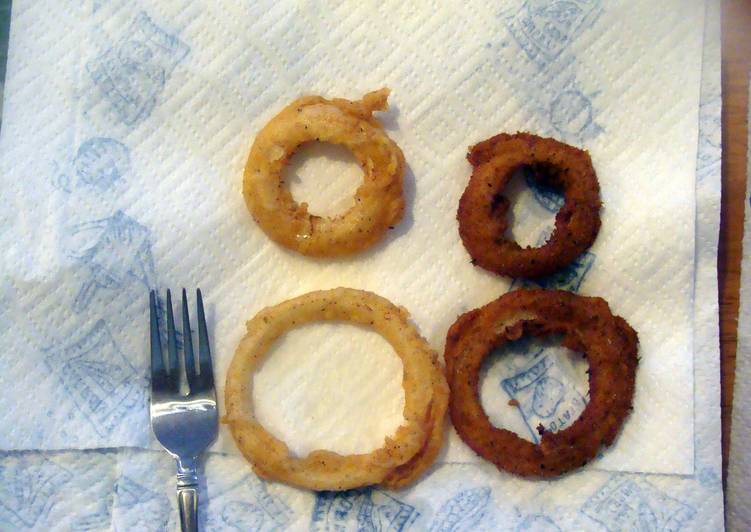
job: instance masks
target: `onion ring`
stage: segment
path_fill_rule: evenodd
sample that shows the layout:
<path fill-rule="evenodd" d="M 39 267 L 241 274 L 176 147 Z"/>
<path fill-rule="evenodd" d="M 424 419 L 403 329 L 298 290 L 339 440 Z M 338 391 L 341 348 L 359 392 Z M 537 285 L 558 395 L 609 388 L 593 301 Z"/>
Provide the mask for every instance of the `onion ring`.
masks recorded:
<path fill-rule="evenodd" d="M 637 362 L 637 334 L 623 319 L 612 314 L 607 303 L 601 298 L 579 296 L 565 291 L 521 289 L 507 293 L 491 303 L 460 316 L 448 331 L 445 354 L 447 377 L 451 392 L 449 409 L 451 419 L 459 435 L 478 455 L 495 464 L 498 469 L 526 477 L 553 477 L 582 466 L 595 457 L 600 447 L 611 445 L 632 408 Z M 558 432 L 543 432 L 538 445 L 523 439 L 511 431 L 493 426 L 481 405 L 478 392 L 479 373 L 483 360 L 492 349 L 527 334 L 538 336 L 563 333 L 563 345 L 584 354 L 589 362 L 589 401 L 579 418 L 567 428 Z"/>
<path fill-rule="evenodd" d="M 379 123 L 372 115 L 374 111 L 387 109 L 388 88 L 365 94 L 361 102 L 338 99 L 328 100 L 318 96 L 307 96 L 294 101 L 273 118 L 258 134 L 252 146 L 244 172 L 243 193 L 246 204 L 254 219 L 271 239 L 284 246 L 305 255 L 316 256 L 337 256 L 350 254 L 366 249 L 382 238 L 386 231 L 402 219 L 404 208 L 402 185 L 405 168 L 403 152 L 386 134 Z M 363 182 L 355 193 L 355 205 L 342 215 L 332 218 L 317 216 L 309 213 L 307 203 L 296 203 L 281 173 L 298 147 L 313 140 L 343 145 L 353 153 L 364 173 Z"/>
<path fill-rule="evenodd" d="M 442 370 L 435 360 L 434 367 L 433 392 L 434 396 L 428 414 L 427 424 L 429 433 L 423 446 L 411 460 L 393 469 L 380 484 L 385 488 L 395 490 L 400 489 L 410 484 L 422 475 L 424 471 L 434 463 L 443 445 L 445 418 L 449 400 L 449 390 Z"/>
<path fill-rule="evenodd" d="M 474 168 L 471 178 L 460 200 L 457 216 L 460 235 L 473 263 L 489 271 L 513 277 L 538 278 L 548 275 L 566 266 L 592 245 L 600 227 L 600 209 L 599 184 L 588 153 L 550 138 L 543 138 L 526 133 L 499 134 L 470 148 L 467 158 Z M 510 202 L 502 193 L 516 171 L 525 167 L 531 169 L 535 180 L 544 184 L 562 189 L 565 200 L 555 219 L 555 229 L 546 243 L 538 248 L 527 247 L 523 248 L 516 242 L 503 236 L 508 227 L 507 214 Z"/>
<path fill-rule="evenodd" d="M 344 490 L 379 483 L 388 478 L 391 485 L 403 484 L 412 480 L 432 461 L 440 448 L 445 407 L 441 410 L 442 394 L 447 396 L 447 384 L 437 365 L 437 356 L 409 321 L 407 311 L 372 293 L 348 288 L 312 292 L 264 309 L 247 323 L 247 333 L 238 346 L 228 372 L 225 391 L 226 414 L 224 418 L 239 449 L 262 477 L 316 490 Z M 384 446 L 370 453 L 344 456 L 325 450 L 316 450 L 301 458 L 291 457 L 287 446 L 267 431 L 255 417 L 252 401 L 252 375 L 274 341 L 288 329 L 308 322 L 323 320 L 343 320 L 372 327 L 389 342 L 403 362 L 403 385 L 405 394 L 404 421 L 395 434 L 385 439 Z M 439 440 L 435 435 L 437 425 L 441 428 Z M 394 469 L 412 463 L 401 471 Z"/>

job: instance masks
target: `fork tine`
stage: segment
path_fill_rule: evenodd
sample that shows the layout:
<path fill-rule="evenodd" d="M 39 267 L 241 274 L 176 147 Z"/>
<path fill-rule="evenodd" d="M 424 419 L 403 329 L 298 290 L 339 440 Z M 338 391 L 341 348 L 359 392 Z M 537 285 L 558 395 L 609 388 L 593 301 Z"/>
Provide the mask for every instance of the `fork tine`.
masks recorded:
<path fill-rule="evenodd" d="M 191 387 L 191 391 L 196 382 L 196 369 L 192 341 L 192 337 L 186 291 L 184 287 L 182 290 L 182 307 L 183 329 L 183 346 L 186 374 L 189 386 Z"/>
<path fill-rule="evenodd" d="M 150 332 L 151 354 L 151 378 L 152 388 L 160 388 L 167 376 L 161 347 L 161 340 L 158 325 L 156 295 L 155 290 L 150 290 Z"/>
<path fill-rule="evenodd" d="M 205 388 L 213 388 L 214 384 L 213 377 L 213 372 L 209 342 L 203 302 L 201 290 L 197 289 L 198 332 L 199 334 L 199 362 L 201 382 Z"/>
<path fill-rule="evenodd" d="M 168 359 L 168 373 L 171 383 L 175 387 L 179 387 L 179 383 L 180 379 L 176 335 L 171 296 L 169 288 L 167 291 L 167 327 Z"/>

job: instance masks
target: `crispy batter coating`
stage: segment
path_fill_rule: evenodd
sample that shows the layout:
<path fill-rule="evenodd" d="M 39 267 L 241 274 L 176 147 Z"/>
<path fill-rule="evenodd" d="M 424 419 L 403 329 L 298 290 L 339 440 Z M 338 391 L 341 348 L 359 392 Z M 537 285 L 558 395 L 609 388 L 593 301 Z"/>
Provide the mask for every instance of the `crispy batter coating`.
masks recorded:
<path fill-rule="evenodd" d="M 371 114 L 375 111 L 387 109 L 388 88 L 366 94 L 360 102 L 341 99 L 328 100 L 318 96 L 306 96 L 294 101 L 273 118 L 258 134 L 251 149 L 244 173 L 243 194 L 247 206 L 253 217 L 269 237 L 281 245 L 305 255 L 318 256 L 336 256 L 352 254 L 366 249 L 382 238 L 386 231 L 401 220 L 404 208 L 402 187 L 405 165 L 403 152 L 384 132 L 381 125 Z M 342 144 L 353 153 L 364 173 L 363 181 L 355 194 L 355 205 L 343 214 L 332 218 L 317 216 L 308 212 L 306 203 L 295 202 L 282 174 L 290 158 L 301 145 L 315 141 Z"/>
<path fill-rule="evenodd" d="M 476 453 L 503 470 L 525 477 L 554 477 L 582 466 L 595 457 L 600 447 L 611 445 L 632 408 L 637 364 L 637 334 L 623 319 L 612 314 L 607 303 L 601 298 L 579 296 L 568 292 L 553 290 L 522 290 L 507 293 L 491 303 L 461 315 L 448 331 L 445 354 L 447 378 L 451 392 L 449 410 L 451 419 L 459 435 Z M 585 354 L 589 363 L 589 402 L 580 416 L 572 425 L 559 432 L 544 432 L 538 445 L 523 439 L 511 431 L 493 426 L 481 405 L 478 390 L 479 371 L 483 360 L 491 350 L 526 334 L 537 336 L 562 333 L 564 346 Z"/>
<path fill-rule="evenodd" d="M 247 333 L 238 346 L 228 372 L 225 391 L 226 415 L 223 420 L 228 425 L 239 449 L 250 462 L 259 476 L 314 490 L 345 490 L 383 482 L 390 487 L 400 487 L 412 481 L 435 460 L 442 443 L 448 388 L 434 352 L 409 321 L 407 311 L 372 293 L 347 288 L 312 292 L 264 309 L 247 323 Z M 255 417 L 252 401 L 252 378 L 254 372 L 276 339 L 289 329 L 311 321 L 343 320 L 373 328 L 389 342 L 403 362 L 403 384 L 405 395 L 404 422 L 393 435 L 385 439 L 384 446 L 370 453 L 344 456 L 327 450 L 316 450 L 301 458 L 291 457 L 286 445 L 266 430 Z"/>
<path fill-rule="evenodd" d="M 443 445 L 445 425 L 445 419 L 449 398 L 449 389 L 442 369 L 437 361 L 434 361 L 433 398 L 426 422 L 429 434 L 423 446 L 411 460 L 393 469 L 380 484 L 385 488 L 394 490 L 402 488 L 410 484 L 422 475 L 435 461 Z"/>
<path fill-rule="evenodd" d="M 600 209 L 599 184 L 588 153 L 550 138 L 543 138 L 526 133 L 499 134 L 470 148 L 467 158 L 474 168 L 469 183 L 460 200 L 457 216 L 461 238 L 474 263 L 492 272 L 513 277 L 536 278 L 548 275 L 566 266 L 591 246 L 600 228 Z M 503 236 L 508 228 L 507 213 L 510 205 L 503 192 L 516 171 L 522 168 L 531 169 L 534 177 L 538 182 L 562 189 L 566 201 L 557 214 L 553 233 L 543 246 L 522 248 L 518 243 Z"/>

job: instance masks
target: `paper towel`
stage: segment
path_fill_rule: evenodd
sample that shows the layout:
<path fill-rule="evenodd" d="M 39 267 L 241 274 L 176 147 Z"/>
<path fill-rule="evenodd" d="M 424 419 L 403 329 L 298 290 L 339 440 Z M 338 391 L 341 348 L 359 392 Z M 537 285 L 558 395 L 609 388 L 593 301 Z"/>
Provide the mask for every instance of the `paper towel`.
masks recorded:
<path fill-rule="evenodd" d="M 202 531 L 240 530 L 385 531 L 454 530 L 458 531 L 533 530 L 641 530 L 716 530 L 722 526 L 722 492 L 703 485 L 691 477 L 597 472 L 571 476 L 559 481 L 532 482 L 501 477 L 490 464 L 448 464 L 438 467 L 410 489 L 390 493 L 377 488 L 339 492 L 310 492 L 260 480 L 247 469 L 241 457 L 211 454 L 201 470 L 205 477 L 199 497 L 199 523 Z M 84 451 L 15 453 L 1 458 L 3 480 L 9 488 L 27 487 L 0 501 L 0 525 L 32 530 L 141 530 L 160 531 L 175 530 L 179 521 L 174 496 L 175 482 L 173 461 L 163 452 L 125 450 L 118 452 Z"/>
<path fill-rule="evenodd" d="M 751 484 L 749 477 L 751 466 L 749 459 L 749 442 L 751 435 L 751 413 L 746 405 L 750 394 L 748 381 L 751 374 L 751 335 L 747 326 L 751 318 L 751 266 L 749 249 L 751 251 L 751 216 L 749 212 L 749 202 L 746 202 L 744 223 L 743 254 L 741 269 L 740 302 L 738 321 L 738 339 L 733 396 L 733 404 L 730 455 L 728 460 L 727 485 L 727 514 L 728 524 L 731 530 L 748 530 L 751 526 L 751 510 L 748 506 L 748 495 Z M 747 174 L 747 196 L 751 189 L 748 180 L 751 176 L 751 169 Z M 748 145 L 748 162 L 751 163 L 751 141 Z"/>
<path fill-rule="evenodd" d="M 14 7 L 0 161 L 9 222 L 0 238 L 3 248 L 1 353 L 14 356 L 1 377 L 2 449 L 60 449 L 152 445 L 147 416 L 146 288 L 200 285 L 208 299 L 218 390 L 246 320 L 261 308 L 307 291 L 342 285 L 374 291 L 409 309 L 420 331 L 439 352 L 447 329 L 459 313 L 483 304 L 510 289 L 511 281 L 472 267 L 460 242 L 453 213 L 470 172 L 464 156 L 468 145 L 500 131 L 528 130 L 588 147 L 600 178 L 604 205 L 602 230 L 594 246 L 572 269 L 547 284 L 603 297 L 639 331 L 641 343 L 635 410 L 616 445 L 594 467 L 610 470 L 690 474 L 694 469 L 693 313 L 695 178 L 703 9 L 699 2 L 544 5 L 530 0 L 496 8 L 487 3 L 426 9 L 397 4 L 325 5 L 315 3 L 236 6 L 206 2 L 145 4 L 113 1 L 79 6 L 20 1 Z M 392 107 L 383 120 L 408 160 L 406 219 L 375 249 L 345 260 L 312 260 L 274 245 L 252 221 L 239 194 L 243 165 L 254 134 L 288 101 L 304 92 L 354 98 L 385 84 L 392 89 Z M 322 443 L 336 450 L 368 449 L 400 421 L 399 370 L 376 335 L 339 328 L 312 328 L 287 337 L 257 376 L 261 418 L 302 450 Z M 524 364 L 490 369 L 485 383 L 505 401 L 486 405 L 494 416 L 510 418 L 526 437 L 534 437 L 523 424 L 576 412 L 585 393 L 582 370 L 536 349 Z M 511 410 L 503 383 L 541 362 L 561 387 L 540 389 L 546 408 Z M 520 194 L 516 234 L 521 241 L 537 241 L 547 228 L 540 217 L 556 200 L 540 190 Z M 477 458 L 451 433 L 442 462 L 478 462 Z M 330 175 L 306 176 L 301 189 L 325 201 L 344 189 L 305 184 L 310 176 L 327 183 Z M 224 433 L 214 450 L 237 452 Z M 360 409 L 332 408 L 343 397 Z M 280 376 L 299 364 L 293 379 Z M 34 388 L 34 400 L 18 402 Z M 326 372 L 312 371 L 326 359 Z M 304 400 L 317 389 L 317 401 Z"/>
<path fill-rule="evenodd" d="M 720 72 L 719 3 L 709 2 L 705 30 L 699 144 L 696 189 L 696 267 L 693 306 L 693 338 L 695 349 L 695 468 L 691 475 L 647 475 L 588 471 L 549 482 L 527 482 L 500 475 L 490 465 L 442 465 L 410 490 L 389 494 L 376 489 L 342 494 L 312 494 L 258 481 L 237 457 L 212 455 L 206 465 L 206 484 L 202 485 L 201 521 L 207 530 L 258 529 L 324 530 L 335 526 L 355 530 L 564 530 L 653 530 L 658 529 L 713 530 L 722 529 L 722 496 L 720 474 L 719 365 L 716 259 L 720 190 Z M 173 530 L 177 522 L 173 493 L 174 482 L 172 461 L 164 454 L 144 451 L 82 451 L 7 453 L 0 455 L 1 486 L 17 495 L 0 497 L 0 526 L 16 529 L 63 530 Z"/>

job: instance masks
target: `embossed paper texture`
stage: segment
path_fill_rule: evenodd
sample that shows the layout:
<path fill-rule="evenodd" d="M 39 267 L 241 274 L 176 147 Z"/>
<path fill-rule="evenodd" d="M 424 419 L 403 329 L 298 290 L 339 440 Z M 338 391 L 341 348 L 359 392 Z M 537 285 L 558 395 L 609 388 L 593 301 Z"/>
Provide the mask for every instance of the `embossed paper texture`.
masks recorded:
<path fill-rule="evenodd" d="M 398 3 L 351 4 L 170 2 L 15 2 L 0 148 L 3 186 L 0 350 L 9 362 L 0 378 L 3 449 L 70 449 L 152 445 L 147 412 L 146 289 L 200 285 L 208 300 L 219 390 L 246 320 L 263 307 L 307 291 L 343 285 L 376 292 L 409 309 L 418 328 L 436 350 L 442 351 L 446 330 L 459 313 L 484 304 L 519 284 L 473 267 L 459 239 L 454 211 L 470 172 L 464 157 L 468 146 L 500 131 L 528 130 L 588 148 L 602 185 L 603 226 L 595 245 L 570 268 L 542 284 L 603 297 L 639 331 L 641 345 L 635 409 L 615 447 L 593 465 L 604 470 L 691 474 L 695 468 L 693 302 L 697 141 L 704 6 L 697 2 L 516 2 L 430 8 Z M 311 260 L 273 244 L 249 217 L 240 193 L 243 166 L 254 135 L 291 98 L 308 93 L 355 98 L 386 84 L 392 91 L 384 126 L 403 149 L 408 163 L 406 219 L 371 251 L 343 260 Z M 298 331 L 284 340 L 256 379 L 260 419 L 303 451 L 321 443 L 343 452 L 371 447 L 400 421 L 400 366 L 384 362 L 388 349 L 375 334 L 332 327 Z M 532 440 L 536 424 L 559 429 L 577 417 L 586 400 L 586 377 L 580 364 L 536 346 L 523 348 L 491 369 L 483 385 L 498 417 Z M 543 240 L 558 199 L 544 190 L 525 191 L 514 214 L 517 238 L 530 244 Z M 442 463 L 479 463 L 479 459 L 451 432 Z M 320 184 L 299 184 L 321 204 L 343 192 L 322 172 Z M 225 432 L 213 450 L 237 453 Z"/>
<path fill-rule="evenodd" d="M 722 526 L 721 492 L 692 478 L 676 476 L 652 476 L 597 472 L 569 477 L 561 482 L 504 481 L 489 464 L 446 464 L 434 470 L 412 488 L 394 493 L 375 488 L 337 492 L 310 492 L 260 480 L 244 467 L 243 458 L 214 454 L 205 461 L 206 482 L 202 486 L 199 514 L 201 530 L 216 531 L 231 530 L 390 531 L 593 530 L 713 530 Z M 175 505 L 173 463 L 165 453 L 145 451 L 72 451 L 53 453 L 18 453 L 0 458 L 0 475 L 8 492 L 0 503 L 0 524 L 13 530 L 176 530 L 179 521 Z"/>
<path fill-rule="evenodd" d="M 589 470 L 544 483 L 516 479 L 472 458 L 454 436 L 440 464 L 412 488 L 396 493 L 375 490 L 315 494 L 258 480 L 240 457 L 212 454 L 206 462 L 200 516 L 204 530 L 714 530 L 722 528 L 716 259 L 720 192 L 720 60 L 718 4 L 707 3 L 702 65 L 696 66 L 688 44 L 702 37 L 699 6 L 676 5 L 510 2 L 501 9 L 478 6 L 444 10 L 364 6 L 348 15 L 342 7 L 314 5 L 259 7 L 253 12 L 185 3 L 178 7 L 99 0 L 83 5 L 14 2 L 9 80 L 0 145 L 2 172 L 0 319 L 2 449 L 148 445 L 145 288 L 199 284 L 208 292 L 218 371 L 223 375 L 246 318 L 262 306 L 310 289 L 341 284 L 373 289 L 408 307 L 420 328 L 437 350 L 455 314 L 486 302 L 509 289 L 510 282 L 470 269 L 457 235 L 452 213 L 469 172 L 461 157 L 467 144 L 500 130 L 529 129 L 589 147 L 600 175 L 606 207 L 603 230 L 596 245 L 570 268 L 542 284 L 603 296 L 645 336 L 642 321 L 671 321 L 662 333 L 679 334 L 680 296 L 666 316 L 658 315 L 646 290 L 641 311 L 614 296 L 646 260 L 658 272 L 682 242 L 655 242 L 680 226 L 692 248 L 694 284 L 688 294 L 689 378 L 679 372 L 686 361 L 664 346 L 641 354 L 668 368 L 693 395 L 693 410 L 688 419 L 680 413 L 684 403 L 647 395 L 649 415 L 670 412 L 672 434 L 654 433 L 661 450 L 649 451 L 650 439 L 618 440 L 624 454 L 609 450 L 596 468 L 619 458 L 627 466 L 692 455 L 686 474 L 646 474 Z M 360 257 L 334 263 L 301 259 L 271 245 L 249 219 L 240 199 L 239 184 L 245 153 L 255 131 L 289 99 L 305 91 L 353 97 L 386 82 L 395 108 L 385 121 L 412 164 L 411 213 L 387 243 Z M 173 463 L 165 453 L 133 450 L 27 451 L 0 454 L 0 528 L 14 530 L 174 530 L 176 525 Z M 379 336 L 361 330 L 322 325 L 287 336 L 256 380 L 264 420 L 282 435 L 310 416 L 317 419 L 312 437 L 290 432 L 300 450 L 321 441 L 341 449 L 372 445 L 373 440 L 347 438 L 336 426 L 351 426 L 364 435 L 398 424 L 399 370 Z M 574 418 L 587 396 L 582 364 L 546 345 L 520 345 L 488 370 L 481 389 L 491 414 L 531 440 L 536 421 L 550 428 Z M 648 177 L 674 186 L 666 211 L 687 194 L 697 207 L 686 228 L 678 210 L 664 221 L 663 233 L 639 227 L 650 215 L 617 195 L 612 187 L 626 185 L 634 159 L 656 165 Z M 546 190 L 521 188 L 515 213 L 516 237 L 531 244 L 544 237 L 546 216 L 560 200 Z M 675 181 L 686 164 L 660 172 L 664 156 L 681 161 L 686 154 L 648 143 L 651 134 L 669 135 L 671 119 L 690 131 L 699 124 L 698 151 L 692 146 L 696 170 L 686 191 Z M 614 268 L 602 237 L 628 222 L 644 239 L 627 245 L 630 259 Z M 313 382 L 336 383 L 340 396 L 354 399 L 363 421 L 344 418 L 345 409 Z M 684 114 L 692 71 L 702 66 L 701 105 Z M 319 402 L 325 409 L 281 416 L 272 403 L 281 398 L 302 409 Z M 300 391 L 273 394 L 274 380 L 291 372 Z M 639 386 L 662 388 L 661 372 L 642 366 Z M 330 192 L 309 202 L 321 206 L 346 196 L 334 181 Z M 675 83 L 653 93 L 651 76 L 681 79 Z M 633 123 L 627 114 L 639 115 L 644 127 L 621 136 Z M 512 397 L 520 402 L 518 410 L 497 408 Z M 603 156 L 613 141 L 626 151 Z M 301 193 L 319 188 L 306 182 L 294 184 Z M 362 9 L 379 15 L 364 27 Z M 342 168 L 338 161 L 315 162 L 325 167 Z M 376 408 L 366 402 L 375 396 L 384 402 Z M 417 229 L 422 238 L 403 245 Z M 422 39 L 425 50 L 408 44 Z M 691 453 L 683 438 L 691 433 Z"/>

